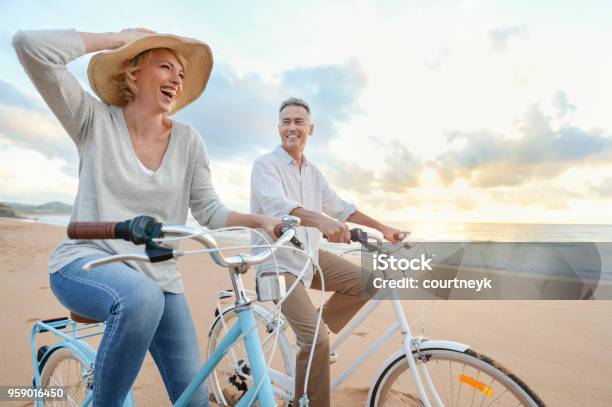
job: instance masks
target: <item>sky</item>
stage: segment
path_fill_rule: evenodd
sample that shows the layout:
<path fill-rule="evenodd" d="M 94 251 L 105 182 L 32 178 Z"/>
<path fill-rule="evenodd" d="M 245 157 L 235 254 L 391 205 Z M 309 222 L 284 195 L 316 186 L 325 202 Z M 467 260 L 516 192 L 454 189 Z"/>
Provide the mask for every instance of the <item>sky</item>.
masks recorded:
<path fill-rule="evenodd" d="M 277 110 L 281 101 L 295 95 L 310 102 L 315 130 L 305 152 L 340 195 L 374 217 L 395 222 L 612 223 L 612 211 L 607 210 L 612 196 L 612 118 L 609 97 L 612 93 L 612 8 L 604 1 L 371 1 L 270 1 L 266 2 L 142 1 L 121 2 L 33 1 L 16 2 L 0 0 L 0 200 L 38 204 L 50 201 L 73 202 L 78 184 L 78 159 L 76 148 L 34 89 L 16 58 L 10 39 L 17 30 L 74 28 L 87 32 L 109 32 L 131 27 L 141 27 L 205 40 L 213 50 L 215 65 L 204 95 L 173 118 L 196 127 L 209 149 L 214 183 L 224 203 L 237 210 L 248 211 L 250 169 L 254 159 L 278 145 Z M 89 91 L 86 72 L 90 54 L 70 63 L 69 69 Z"/>

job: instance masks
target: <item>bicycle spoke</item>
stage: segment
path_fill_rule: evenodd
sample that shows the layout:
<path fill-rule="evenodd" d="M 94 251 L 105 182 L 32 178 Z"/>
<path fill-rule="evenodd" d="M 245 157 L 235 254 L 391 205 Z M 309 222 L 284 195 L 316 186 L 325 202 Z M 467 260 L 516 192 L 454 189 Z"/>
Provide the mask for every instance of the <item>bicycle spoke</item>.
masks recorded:
<path fill-rule="evenodd" d="M 499 394 L 495 399 L 490 402 L 488 406 L 492 406 L 497 400 L 502 398 L 507 392 L 508 394 L 508 389 L 504 389 L 506 390 L 504 392 Z M 520 405 L 520 402 L 519 403 Z"/>
<path fill-rule="evenodd" d="M 438 380 L 442 382 L 442 387 L 444 394 L 444 400 L 447 402 L 449 399 L 447 391 L 447 387 L 444 380 L 441 378 Z M 440 365 L 438 360 L 435 361 L 438 368 Z M 438 377 L 438 375 L 435 376 Z M 452 395 L 451 396 L 452 398 Z"/>
<path fill-rule="evenodd" d="M 488 388 L 493 389 L 492 385 L 495 380 L 495 379 L 496 378 L 492 377 L 490 382 L 489 383 Z M 480 407 L 483 407 L 484 403 L 486 400 L 487 399 L 483 397 L 483 399 L 480 405 Z"/>
<path fill-rule="evenodd" d="M 453 388 L 453 384 L 452 367 L 450 359 L 449 361 L 449 366 L 450 384 L 450 390 L 451 400 L 452 402 L 453 395 L 454 393 Z"/>
<path fill-rule="evenodd" d="M 459 402 L 460 398 L 461 390 L 463 386 L 463 383 L 462 383 L 459 388 L 459 390 L 457 398 L 457 404 L 459 407 Z M 465 364 L 463 364 L 462 370 L 462 374 L 465 374 Z M 454 407 L 454 402 L 453 405 Z"/>

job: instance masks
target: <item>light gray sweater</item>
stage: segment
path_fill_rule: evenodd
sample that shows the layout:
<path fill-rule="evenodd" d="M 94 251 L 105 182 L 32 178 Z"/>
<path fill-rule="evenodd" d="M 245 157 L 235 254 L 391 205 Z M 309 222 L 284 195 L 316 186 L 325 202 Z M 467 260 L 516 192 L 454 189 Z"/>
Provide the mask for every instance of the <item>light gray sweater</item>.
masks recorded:
<path fill-rule="evenodd" d="M 169 145 L 159 169 L 151 176 L 145 175 L 140 169 L 121 108 L 105 104 L 84 91 L 78 82 L 68 70 L 66 64 L 85 53 L 84 44 L 75 30 L 19 31 L 12 40 L 20 61 L 38 91 L 76 145 L 79 156 L 79 185 L 70 221 L 121 221 L 140 215 L 149 215 L 164 223 L 173 224 L 185 224 L 189 207 L 198 223 L 212 229 L 224 226 L 230 210 L 222 205 L 213 187 L 206 148 L 202 139 L 196 130 L 189 126 L 173 121 Z M 54 272 L 78 258 L 94 254 L 107 255 L 111 254 L 143 252 L 144 248 L 122 240 L 98 240 L 94 241 L 72 240 L 65 238 L 50 256 L 49 271 Z M 154 264 L 136 263 L 129 264 L 154 279 L 166 291 L 178 293 L 183 292 L 183 285 L 174 260 Z"/>

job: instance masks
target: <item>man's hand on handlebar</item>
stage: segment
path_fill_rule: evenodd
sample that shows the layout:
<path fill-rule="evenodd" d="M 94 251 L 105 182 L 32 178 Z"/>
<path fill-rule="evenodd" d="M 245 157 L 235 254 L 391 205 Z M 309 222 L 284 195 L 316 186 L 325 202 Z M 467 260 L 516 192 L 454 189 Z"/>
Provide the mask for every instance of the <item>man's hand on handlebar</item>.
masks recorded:
<path fill-rule="evenodd" d="M 350 233 L 349 228 L 346 224 L 342 222 L 338 222 L 332 219 L 326 219 L 318 228 L 322 233 L 325 238 L 330 242 L 335 243 L 350 243 Z"/>
<path fill-rule="evenodd" d="M 403 232 L 398 229 L 384 225 L 383 224 L 383 228 L 378 229 L 383 235 L 384 239 L 392 243 L 397 243 L 401 241 L 407 237 L 405 232 Z"/>

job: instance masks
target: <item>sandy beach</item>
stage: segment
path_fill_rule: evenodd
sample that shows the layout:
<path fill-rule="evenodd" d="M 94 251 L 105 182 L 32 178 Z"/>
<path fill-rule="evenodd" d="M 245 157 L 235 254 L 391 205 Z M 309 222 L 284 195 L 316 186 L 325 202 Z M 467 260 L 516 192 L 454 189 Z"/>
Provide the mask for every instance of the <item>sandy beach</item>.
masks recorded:
<path fill-rule="evenodd" d="M 502 363 L 532 387 L 548 406 L 610 407 L 612 401 L 612 301 L 438 301 L 427 311 L 425 335 L 432 339 L 446 339 L 464 343 Z M 33 321 L 67 315 L 66 311 L 50 292 L 47 270 L 47 256 L 66 233 L 63 227 L 0 218 L 0 300 L 3 313 L 0 319 L 0 328 L 3 332 L 0 349 L 0 385 L 29 385 L 33 375 L 29 339 Z M 187 288 L 186 292 L 203 350 L 207 340 L 207 328 L 212 320 L 216 291 L 231 286 L 226 271 L 216 266 L 205 256 L 183 258 L 179 264 Z M 400 336 L 387 343 L 333 394 L 332 406 L 356 406 L 363 405 L 371 381 L 379 366 L 401 345 Z M 395 320 L 389 304 L 385 303 L 358 330 L 339 351 L 339 361 L 332 366 L 332 378 L 344 369 Z M 164 387 L 153 360 L 148 355 L 134 387 L 137 404 L 144 406 L 169 406 Z M 412 321 L 420 315 L 422 302 L 404 300 L 403 305 Z M 253 274 L 244 279 L 252 286 Z M 313 298 L 318 298 L 318 293 L 313 293 Z"/>

